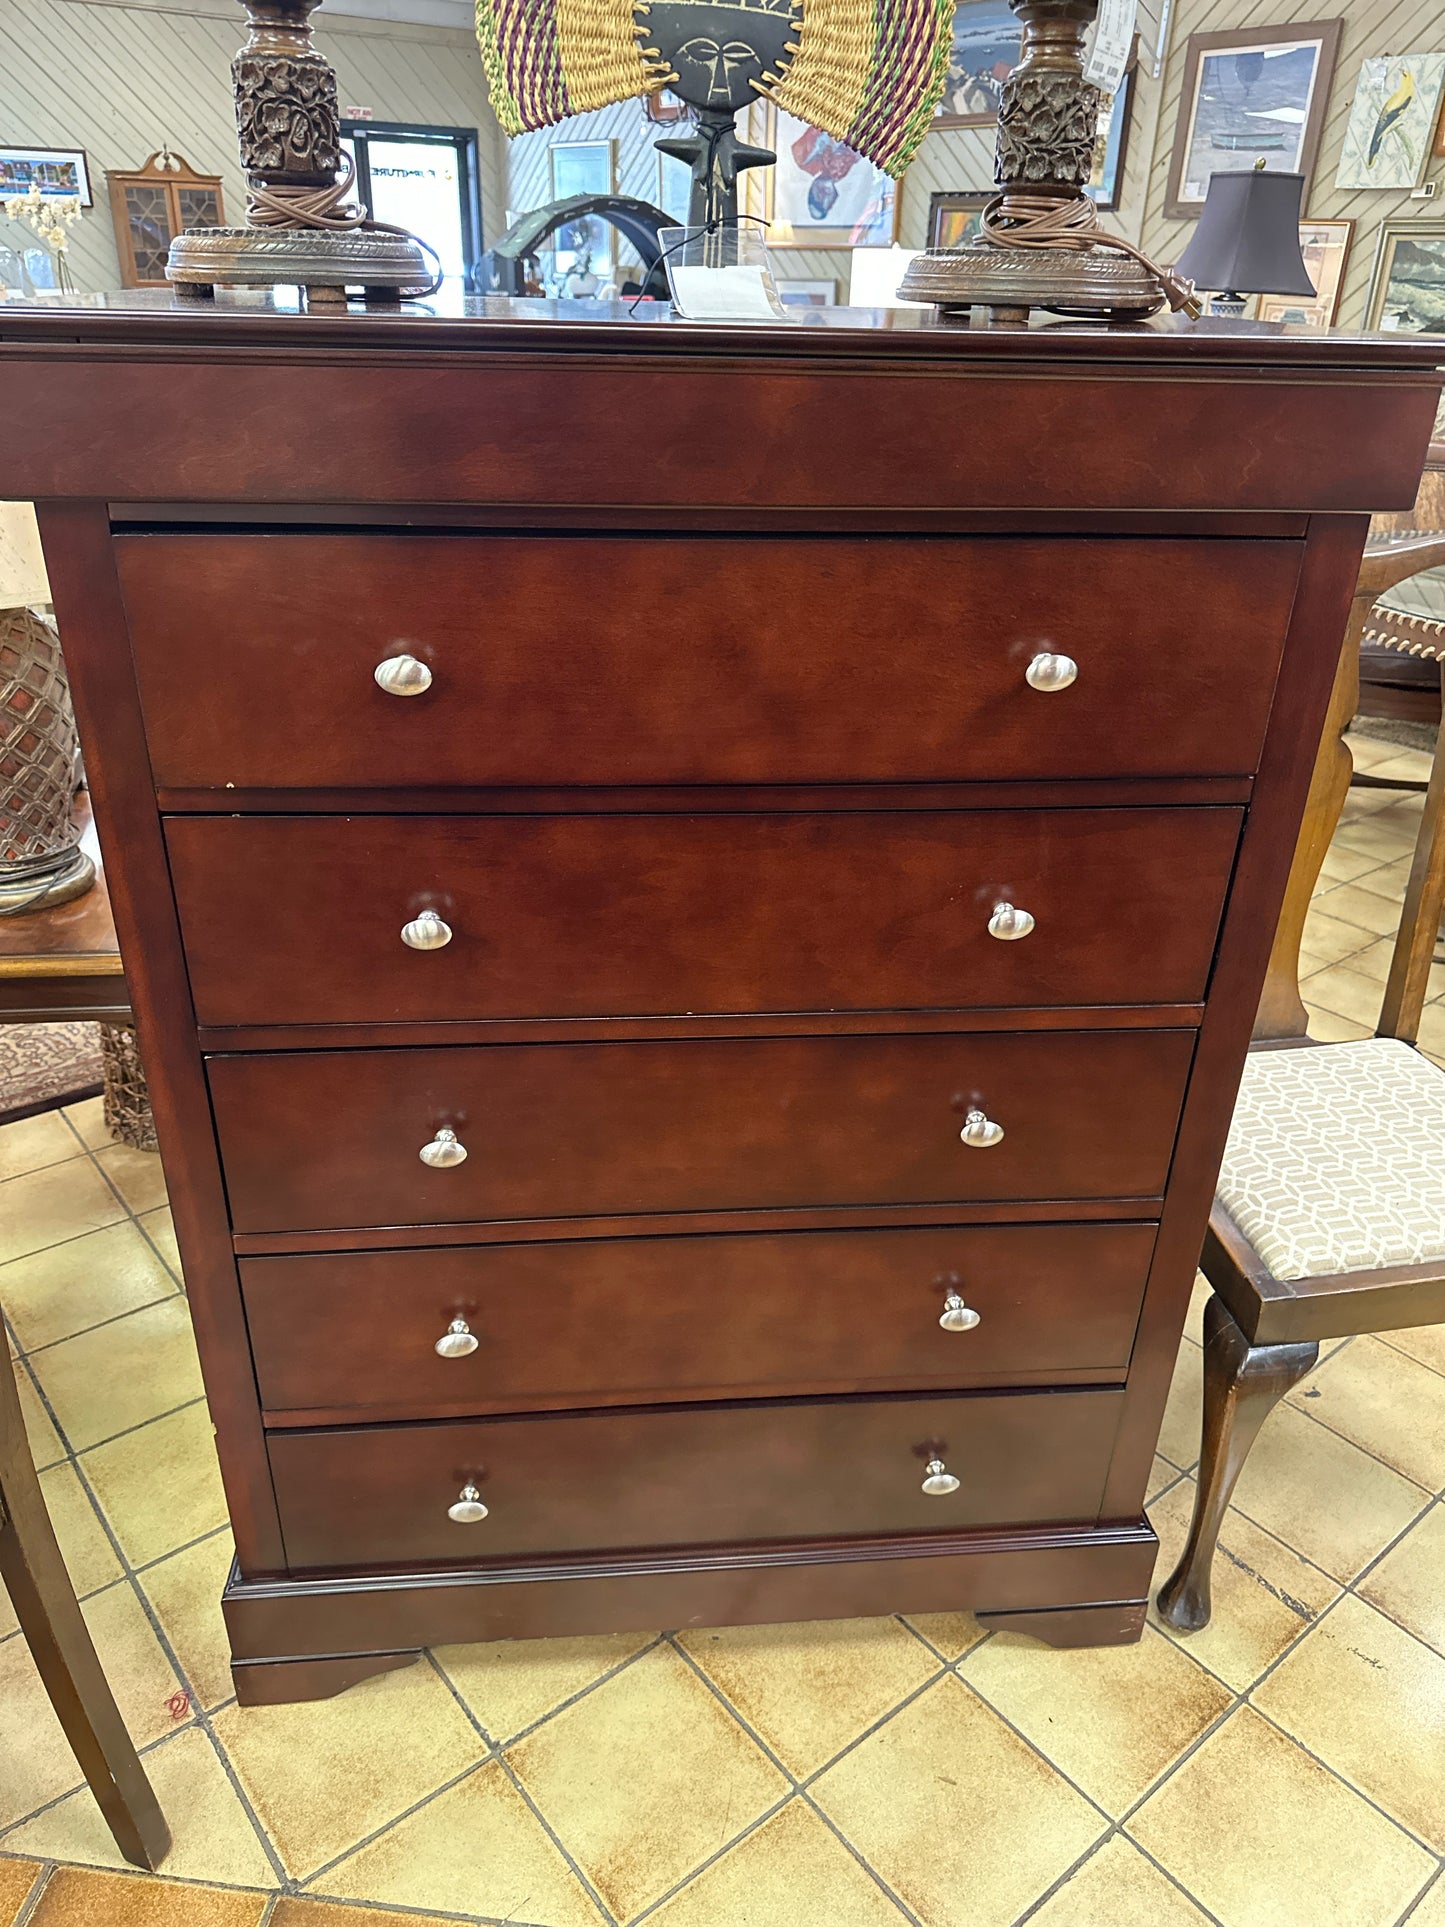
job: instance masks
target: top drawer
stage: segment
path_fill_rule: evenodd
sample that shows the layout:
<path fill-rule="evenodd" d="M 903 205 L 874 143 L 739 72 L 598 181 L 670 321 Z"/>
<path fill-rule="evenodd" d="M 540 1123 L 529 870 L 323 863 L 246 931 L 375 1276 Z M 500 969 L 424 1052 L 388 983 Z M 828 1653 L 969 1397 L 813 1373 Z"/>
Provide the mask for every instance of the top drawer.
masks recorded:
<path fill-rule="evenodd" d="M 1295 586 L 1300 544 L 1260 540 L 993 537 L 749 538 L 367 535 L 132 535 L 116 541 L 156 782 L 163 788 L 257 789 L 947 780 L 1252 773 L 1257 761 Z M 388 695 L 373 678 L 378 664 L 403 653 L 425 662 L 433 680 L 419 696 Z M 1025 678 L 1039 652 L 1067 653 L 1079 667 L 1070 687 L 1039 692 Z"/>

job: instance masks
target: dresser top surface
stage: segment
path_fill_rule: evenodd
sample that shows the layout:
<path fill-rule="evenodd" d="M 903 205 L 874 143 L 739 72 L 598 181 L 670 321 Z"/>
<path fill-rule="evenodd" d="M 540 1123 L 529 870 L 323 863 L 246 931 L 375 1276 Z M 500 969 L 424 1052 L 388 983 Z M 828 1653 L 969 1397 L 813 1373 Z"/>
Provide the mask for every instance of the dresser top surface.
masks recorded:
<path fill-rule="evenodd" d="M 1207 317 L 1193 320 L 1167 315 L 1142 324 L 1114 325 L 1036 316 L 1028 327 L 997 328 L 942 319 L 933 310 L 844 308 L 810 310 L 778 323 L 698 323 L 674 316 L 665 304 L 550 300 L 447 295 L 398 307 L 299 310 L 293 293 L 223 291 L 214 301 L 197 302 L 161 288 L 92 295 L 79 294 L 0 303 L 0 344 L 30 351 L 81 347 L 169 355 L 221 349 L 511 352 L 782 359 L 903 357 L 948 362 L 1080 362 L 1197 368 L 1434 369 L 1445 364 L 1445 339 L 1401 333 L 1357 334 Z"/>

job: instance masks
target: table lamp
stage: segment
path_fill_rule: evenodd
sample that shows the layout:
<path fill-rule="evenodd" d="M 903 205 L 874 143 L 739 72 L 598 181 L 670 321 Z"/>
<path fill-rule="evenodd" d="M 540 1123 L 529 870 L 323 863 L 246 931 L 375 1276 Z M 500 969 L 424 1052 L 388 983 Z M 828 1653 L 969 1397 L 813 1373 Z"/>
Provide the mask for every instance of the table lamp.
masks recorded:
<path fill-rule="evenodd" d="M 1195 234 L 1175 268 L 1199 287 L 1221 290 L 1210 302 L 1211 314 L 1242 318 L 1247 296 L 1258 293 L 1314 297 L 1316 293 L 1302 258 L 1298 233 L 1305 176 L 1295 173 L 1267 172 L 1260 165 L 1249 171 L 1213 174 Z"/>

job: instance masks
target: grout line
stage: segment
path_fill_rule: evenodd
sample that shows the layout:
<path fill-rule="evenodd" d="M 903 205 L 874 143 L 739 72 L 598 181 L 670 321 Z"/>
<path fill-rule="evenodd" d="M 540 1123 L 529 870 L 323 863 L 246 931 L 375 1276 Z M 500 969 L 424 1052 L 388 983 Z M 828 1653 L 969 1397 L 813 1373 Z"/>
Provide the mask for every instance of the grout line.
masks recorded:
<path fill-rule="evenodd" d="M 678 1880 L 628 1918 L 628 1927 L 638 1927 L 667 1903 L 692 1885 L 703 1875 L 761 1829 L 799 1795 L 791 1787 L 737 1833 L 728 1837 L 721 1845 L 692 1867 Z"/>
<path fill-rule="evenodd" d="M 1438 1868 L 1436 1873 L 1408 1906 L 1397 1922 L 1395 1927 L 1407 1927 L 1407 1923 L 1416 1917 L 1419 1909 L 1431 1896 L 1445 1890 L 1442 1881 L 1441 1872 Z"/>
<path fill-rule="evenodd" d="M 123 1311 L 40 1344 L 25 1349 L 20 1353 L 28 1359 L 35 1359 L 75 1340 L 104 1330 L 152 1310 L 158 1305 L 169 1304 L 175 1297 L 184 1295 L 172 1282 L 172 1288 L 145 1302 L 128 1307 Z M 168 1268 L 165 1275 L 170 1279 Z"/>
<path fill-rule="evenodd" d="M 133 1435 L 146 1427 L 206 1403 L 206 1395 L 202 1393 L 164 1411 L 155 1414 L 93 1443 L 88 1443 L 82 1448 L 71 1448 L 71 1455 L 78 1461 L 82 1458 Z M 62 1429 L 61 1435 L 68 1445 L 68 1437 Z M 58 1418 L 52 1421 L 60 1428 Z"/>
<path fill-rule="evenodd" d="M 314 1888 L 316 1882 L 334 1871 L 353 1856 L 411 1818 L 492 1762 L 493 1749 L 488 1747 L 480 1757 L 470 1760 L 466 1766 L 364 1835 L 359 1837 L 296 1883 L 303 1892 Z"/>
<path fill-rule="evenodd" d="M 431 1649 L 424 1649 L 427 1658 L 436 1668 L 469 1717 L 491 1744 L 499 1750 L 517 1745 L 555 1717 L 591 1694 L 652 1651 L 666 1638 L 661 1632 L 645 1636 L 645 1644 L 600 1674 L 593 1680 L 558 1702 L 535 1720 L 504 1738 L 493 1736 L 463 1697 Z"/>
<path fill-rule="evenodd" d="M 56 1870 L 56 1863 L 48 1861 L 41 1865 L 29 1893 L 22 1902 L 11 1927 L 24 1927 L 32 1920 L 52 1876 Z"/>

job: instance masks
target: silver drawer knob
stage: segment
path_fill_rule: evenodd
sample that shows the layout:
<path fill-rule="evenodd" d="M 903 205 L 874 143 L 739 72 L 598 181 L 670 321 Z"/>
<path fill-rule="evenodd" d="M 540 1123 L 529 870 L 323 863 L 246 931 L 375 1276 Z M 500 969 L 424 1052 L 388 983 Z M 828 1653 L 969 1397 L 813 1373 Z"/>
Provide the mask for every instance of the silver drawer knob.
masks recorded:
<path fill-rule="evenodd" d="M 432 1169 L 447 1169 L 456 1167 L 466 1160 L 468 1153 L 453 1130 L 443 1127 L 437 1131 L 433 1140 L 420 1149 L 419 1156 L 422 1162 Z"/>
<path fill-rule="evenodd" d="M 961 1481 L 947 1471 L 944 1462 L 938 1458 L 928 1460 L 926 1474 L 921 1486 L 922 1492 L 928 1496 L 947 1496 L 959 1491 Z"/>
<path fill-rule="evenodd" d="M 975 1328 L 981 1323 L 981 1315 L 967 1304 L 957 1291 L 949 1291 L 945 1299 L 943 1310 L 938 1321 L 941 1328 L 949 1332 L 966 1332 Z"/>
<path fill-rule="evenodd" d="M 374 680 L 385 693 L 400 697 L 414 697 L 425 693 L 432 685 L 434 675 L 428 665 L 410 654 L 404 653 L 383 660 L 374 669 Z"/>
<path fill-rule="evenodd" d="M 482 1501 L 477 1487 L 469 1482 L 463 1486 L 456 1501 L 448 1509 L 448 1516 L 451 1521 L 461 1524 L 471 1524 L 480 1522 L 488 1517 L 489 1509 Z"/>
<path fill-rule="evenodd" d="M 452 1320 L 446 1331 L 435 1343 L 434 1350 L 437 1355 L 445 1359 L 461 1358 L 470 1355 L 478 1349 L 479 1341 L 464 1318 L 458 1316 Z"/>
<path fill-rule="evenodd" d="M 436 911 L 428 909 L 402 927 L 401 936 L 403 943 L 416 950 L 427 951 L 438 949 L 448 944 L 452 939 L 453 931 Z"/>
<path fill-rule="evenodd" d="M 1061 653 L 1041 652 L 1032 659 L 1025 672 L 1026 681 L 1031 688 L 1046 693 L 1052 693 L 1069 687 L 1078 677 L 1078 664 L 1070 657 Z"/>
<path fill-rule="evenodd" d="M 988 924 L 989 935 L 1001 941 L 1015 941 L 1026 937 L 1035 929 L 1035 920 L 1032 914 L 1007 902 L 1000 902 L 995 907 Z"/>
<path fill-rule="evenodd" d="M 975 1109 L 968 1112 L 960 1136 L 962 1143 L 971 1148 L 990 1148 L 998 1144 L 1005 1135 L 1003 1127 L 988 1118 L 983 1111 Z"/>

